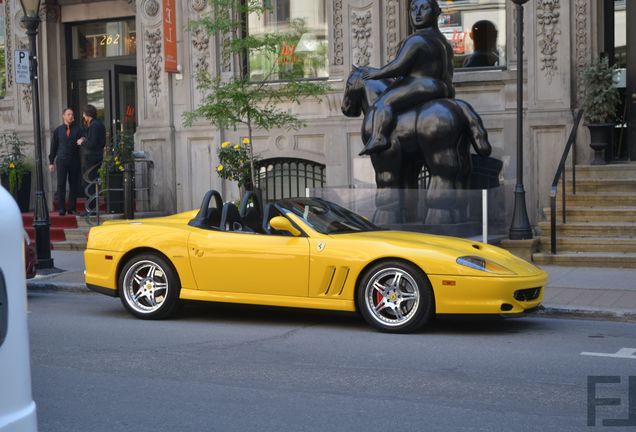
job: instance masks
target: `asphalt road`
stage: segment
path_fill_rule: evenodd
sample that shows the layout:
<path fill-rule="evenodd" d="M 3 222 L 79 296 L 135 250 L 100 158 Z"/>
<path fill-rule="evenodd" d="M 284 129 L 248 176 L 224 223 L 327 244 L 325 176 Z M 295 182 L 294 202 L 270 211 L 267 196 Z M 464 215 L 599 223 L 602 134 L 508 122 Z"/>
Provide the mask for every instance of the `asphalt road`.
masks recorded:
<path fill-rule="evenodd" d="M 59 293 L 29 293 L 29 304 L 34 398 L 37 404 L 41 432 L 106 431 L 425 431 L 635 431 L 636 427 L 600 427 L 603 418 L 628 418 L 628 376 L 636 374 L 636 354 L 611 357 L 580 355 L 584 352 L 615 353 L 622 348 L 636 348 L 636 324 L 562 319 L 528 318 L 510 320 L 452 319 L 438 320 L 423 331 L 409 336 L 377 333 L 352 314 L 213 304 L 189 304 L 172 321 L 139 321 L 126 313 L 118 300 L 95 294 Z M 596 408 L 598 427 L 587 427 L 588 403 L 587 385 L 589 376 L 619 376 L 620 384 L 599 384 L 597 397 L 621 398 L 622 406 Z"/>

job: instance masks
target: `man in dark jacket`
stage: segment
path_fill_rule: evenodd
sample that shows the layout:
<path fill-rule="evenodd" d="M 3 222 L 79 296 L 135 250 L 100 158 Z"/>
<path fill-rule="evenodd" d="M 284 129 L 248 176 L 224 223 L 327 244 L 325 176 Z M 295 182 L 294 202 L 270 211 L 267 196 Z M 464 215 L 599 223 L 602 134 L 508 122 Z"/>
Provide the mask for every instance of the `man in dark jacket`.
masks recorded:
<path fill-rule="evenodd" d="M 79 126 L 74 123 L 74 114 L 71 108 L 67 108 L 63 110 L 63 123 L 54 130 L 51 141 L 51 145 L 49 157 L 49 171 L 54 173 L 57 169 L 57 188 L 58 210 L 60 215 L 65 215 L 67 211 L 66 206 L 66 185 L 68 180 L 69 188 L 68 211 L 71 214 L 76 211 L 76 203 L 77 193 L 80 186 L 80 149 L 79 145 L 82 132 Z"/>
<path fill-rule="evenodd" d="M 95 106 L 88 105 L 84 108 L 83 115 L 85 126 L 84 134 L 80 141 L 83 149 L 83 159 L 84 175 L 88 180 L 92 182 L 97 178 L 99 168 L 102 162 L 106 138 L 106 132 L 104 124 L 97 118 L 97 111 Z M 94 194 L 94 186 L 91 186 L 88 191 L 89 196 Z M 95 209 L 86 209 L 90 211 Z"/>

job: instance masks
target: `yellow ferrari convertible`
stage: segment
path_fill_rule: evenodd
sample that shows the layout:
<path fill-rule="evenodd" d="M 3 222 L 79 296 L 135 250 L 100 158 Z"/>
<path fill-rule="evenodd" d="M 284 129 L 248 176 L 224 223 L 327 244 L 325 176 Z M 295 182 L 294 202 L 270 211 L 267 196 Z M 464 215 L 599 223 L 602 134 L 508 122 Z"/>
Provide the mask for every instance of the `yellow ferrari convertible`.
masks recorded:
<path fill-rule="evenodd" d="M 345 311 L 359 311 L 367 322 L 381 331 L 402 333 L 416 331 L 436 314 L 480 314 L 517 315 L 539 306 L 547 279 L 544 271 L 502 249 L 478 242 L 449 237 L 385 230 L 343 207 L 319 198 L 293 198 L 279 200 L 262 207 L 254 196 L 247 195 L 238 209 L 233 203 L 224 203 L 216 191 L 208 191 L 200 209 L 167 217 L 107 222 L 91 229 L 85 254 L 87 286 L 92 290 L 115 297 L 119 296 L 125 308 L 135 316 L 144 319 L 161 319 L 171 315 L 181 300 L 225 302 Z"/>

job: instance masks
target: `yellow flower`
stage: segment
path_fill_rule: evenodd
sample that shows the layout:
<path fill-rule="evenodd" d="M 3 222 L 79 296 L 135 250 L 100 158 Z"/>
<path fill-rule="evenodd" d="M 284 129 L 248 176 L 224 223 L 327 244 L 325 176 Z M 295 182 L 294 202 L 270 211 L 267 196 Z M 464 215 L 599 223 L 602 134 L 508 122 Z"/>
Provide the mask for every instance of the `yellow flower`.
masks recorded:
<path fill-rule="evenodd" d="M 118 166 L 118 167 L 120 171 L 124 171 L 124 167 L 121 165 Z"/>
<path fill-rule="evenodd" d="M 11 169 L 15 169 L 15 164 L 12 162 L 10 162 L 8 166 L 10 170 Z"/>
<path fill-rule="evenodd" d="M 233 148 L 236 150 L 239 150 L 240 148 L 240 144 L 236 144 Z"/>
<path fill-rule="evenodd" d="M 246 137 L 247 138 L 243 138 L 242 143 L 246 145 L 250 144 L 250 139 Z"/>
<path fill-rule="evenodd" d="M 224 148 L 222 149 L 229 147 L 231 144 L 232 143 L 228 141 L 221 143 L 221 148 Z"/>
<path fill-rule="evenodd" d="M 219 172 L 223 171 L 224 168 L 223 165 L 218 165 L 217 168 L 217 172 Z"/>

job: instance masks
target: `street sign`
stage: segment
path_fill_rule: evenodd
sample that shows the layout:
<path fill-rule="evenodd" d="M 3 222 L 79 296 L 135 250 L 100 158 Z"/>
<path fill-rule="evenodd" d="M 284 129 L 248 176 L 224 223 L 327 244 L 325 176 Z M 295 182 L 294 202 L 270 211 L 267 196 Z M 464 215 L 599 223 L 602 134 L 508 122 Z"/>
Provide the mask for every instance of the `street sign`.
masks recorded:
<path fill-rule="evenodd" d="M 30 71 L 30 67 L 29 50 L 14 50 L 15 80 L 17 84 L 31 84 Z"/>

